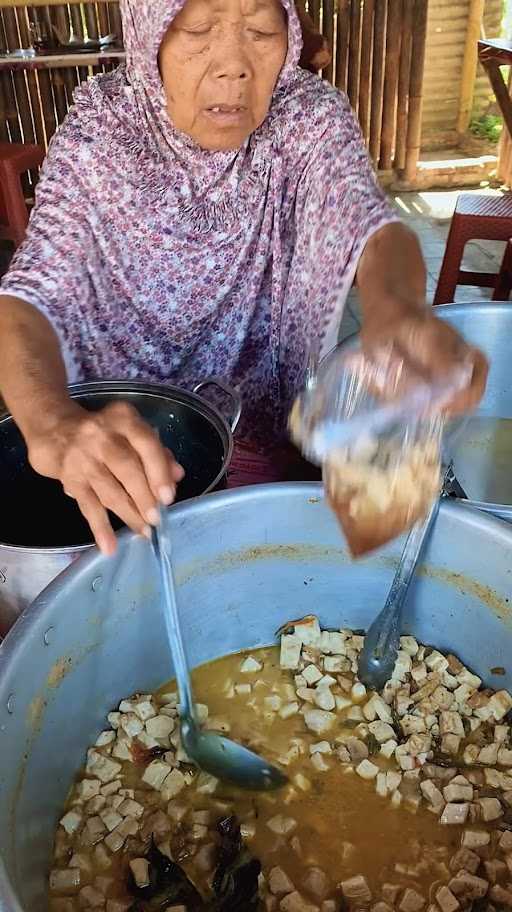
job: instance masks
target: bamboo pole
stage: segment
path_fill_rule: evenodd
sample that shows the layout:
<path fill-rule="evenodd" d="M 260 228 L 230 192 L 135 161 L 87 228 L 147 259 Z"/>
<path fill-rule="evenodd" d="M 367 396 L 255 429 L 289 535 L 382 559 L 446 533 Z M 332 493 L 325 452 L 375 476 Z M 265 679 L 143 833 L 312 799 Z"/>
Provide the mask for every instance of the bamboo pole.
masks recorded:
<path fill-rule="evenodd" d="M 348 62 L 348 93 L 350 101 L 355 112 L 358 113 L 359 101 L 360 71 L 361 53 L 361 0 L 352 0 L 351 6 L 350 23 L 349 57 Z"/>
<path fill-rule="evenodd" d="M 321 0 L 309 0 L 308 7 L 308 14 L 312 20 L 317 30 L 320 30 L 321 12 Z M 115 4 L 111 4 L 112 7 Z"/>
<path fill-rule="evenodd" d="M 104 3 L 100 3 L 96 2 L 95 6 L 99 28 L 100 36 L 105 37 L 109 32 L 109 20 L 108 7 Z"/>
<path fill-rule="evenodd" d="M 331 53 L 331 59 L 329 64 L 323 71 L 323 75 L 326 80 L 331 83 L 333 82 L 334 34 L 334 0 L 323 0 L 323 26 L 322 31 L 328 42 Z"/>
<path fill-rule="evenodd" d="M 370 153 L 374 162 L 378 162 L 380 154 L 382 120 L 383 100 L 385 44 L 387 13 L 387 0 L 377 0 L 375 8 L 374 25 L 374 41 L 370 124 Z"/>
<path fill-rule="evenodd" d="M 423 88 L 428 14 L 428 0 L 415 0 L 411 72 L 409 91 L 409 112 L 405 169 L 405 180 L 412 183 L 416 176 L 420 150 L 421 140 Z"/>
<path fill-rule="evenodd" d="M 110 31 L 117 36 L 118 39 L 121 43 L 123 39 L 123 34 L 121 16 L 118 3 L 109 3 L 108 6 L 109 13 Z M 316 27 L 319 28 L 319 6 L 317 2 L 316 9 L 317 20 L 313 17 Z"/>
<path fill-rule="evenodd" d="M 337 20 L 336 53 L 336 74 L 335 83 L 338 88 L 343 91 L 347 91 L 347 77 L 350 23 L 350 6 L 351 0 L 339 0 Z"/>
<path fill-rule="evenodd" d="M 22 132 L 23 141 L 29 143 L 35 143 L 35 137 L 27 85 L 25 81 L 25 76 L 23 71 L 16 70 L 11 74 L 14 94 L 14 101 L 13 106 L 18 109 L 19 120 Z M 13 50 L 21 45 L 16 14 L 15 9 L 6 9 L 2 11 L 2 15 L 6 39 L 9 50 Z"/>
<path fill-rule="evenodd" d="M 409 88 L 411 68 L 412 46 L 414 22 L 413 18 L 414 8 L 414 0 L 404 0 L 400 62 L 398 85 L 397 117 L 394 168 L 398 171 L 402 171 L 405 167 L 407 130 L 409 95 Z"/>
<path fill-rule="evenodd" d="M 379 167 L 386 172 L 392 168 L 393 150 L 396 133 L 397 94 L 400 63 L 401 26 L 402 18 L 402 0 L 389 0 L 388 9 L 388 18 L 386 40 L 386 55 L 381 141 L 380 159 Z"/>
<path fill-rule="evenodd" d="M 459 110 L 457 124 L 457 131 L 463 135 L 468 129 L 471 118 L 478 61 L 478 48 L 477 43 L 480 38 L 484 14 L 485 0 L 470 0 L 462 72 L 459 101 Z"/>
<path fill-rule="evenodd" d="M 367 144 L 369 140 L 371 101 L 371 84 L 373 49 L 373 27 L 375 4 L 375 0 L 365 0 L 363 10 L 361 37 L 361 53 L 359 99 L 359 120 L 364 138 Z"/>

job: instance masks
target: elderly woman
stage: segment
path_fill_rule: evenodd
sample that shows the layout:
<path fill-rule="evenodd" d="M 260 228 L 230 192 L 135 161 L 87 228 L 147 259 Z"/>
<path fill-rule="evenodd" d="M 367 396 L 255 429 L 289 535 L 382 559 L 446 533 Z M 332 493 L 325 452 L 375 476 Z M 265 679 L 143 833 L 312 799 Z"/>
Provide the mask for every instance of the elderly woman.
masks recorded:
<path fill-rule="evenodd" d="M 453 406 L 466 409 L 480 397 L 485 382 L 486 362 L 425 306 L 425 269 L 416 238 L 400 224 L 377 185 L 347 97 L 299 66 L 302 42 L 300 24 L 291 0 L 121 0 L 128 64 L 79 88 L 75 106 L 50 147 L 27 237 L 4 280 L 0 300 L 0 390 L 25 437 L 32 466 L 42 474 L 60 480 L 66 492 L 77 501 L 104 553 L 116 548 L 106 507 L 139 533 L 157 520 L 156 503 L 170 504 L 183 471 L 136 414 L 127 407 L 113 406 L 91 416 L 68 397 L 67 382 L 112 377 L 172 382 L 188 387 L 208 374 L 220 374 L 239 387 L 246 405 L 242 439 L 271 457 L 283 438 L 289 404 L 302 381 L 306 349 L 312 341 L 326 351 L 335 341 L 346 296 L 355 279 L 359 289 L 367 346 L 391 340 L 427 374 L 442 372 L 469 355 L 475 365 L 470 386 Z"/>

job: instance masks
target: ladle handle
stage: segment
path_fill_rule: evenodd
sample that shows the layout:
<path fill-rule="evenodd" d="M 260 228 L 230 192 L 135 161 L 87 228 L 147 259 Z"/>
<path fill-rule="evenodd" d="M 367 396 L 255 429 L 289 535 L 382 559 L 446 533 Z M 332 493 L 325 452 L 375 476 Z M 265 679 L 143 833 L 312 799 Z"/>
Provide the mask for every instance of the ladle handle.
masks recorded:
<path fill-rule="evenodd" d="M 158 527 L 152 527 L 152 544 L 160 571 L 165 619 L 170 649 L 177 681 L 180 704 L 180 714 L 182 718 L 188 717 L 195 722 L 195 711 L 190 680 L 190 673 L 186 656 L 179 617 L 172 564 L 170 557 L 170 542 L 164 527 L 164 513 L 160 510 L 160 521 Z"/>

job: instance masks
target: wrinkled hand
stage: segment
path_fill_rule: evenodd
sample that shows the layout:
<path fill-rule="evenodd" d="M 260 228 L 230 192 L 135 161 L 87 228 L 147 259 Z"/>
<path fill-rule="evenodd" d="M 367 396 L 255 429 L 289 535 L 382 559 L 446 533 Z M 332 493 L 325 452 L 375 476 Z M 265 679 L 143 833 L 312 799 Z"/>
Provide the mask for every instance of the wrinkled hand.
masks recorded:
<path fill-rule="evenodd" d="M 50 429 L 27 437 L 30 464 L 37 472 L 60 481 L 66 494 L 75 499 L 82 513 L 88 522 L 98 546 L 103 553 L 110 555 L 116 551 L 116 539 L 106 511 L 111 511 L 136 533 L 148 534 L 148 527 L 158 521 L 158 504 L 168 505 L 174 501 L 177 483 L 183 478 L 183 470 L 176 462 L 170 452 L 162 446 L 157 435 L 141 418 L 137 411 L 126 403 L 114 403 L 98 412 L 88 412 L 70 400 L 60 417 L 55 416 Z"/>
<path fill-rule="evenodd" d="M 456 415 L 471 411 L 477 406 L 485 391 L 488 372 L 488 362 L 481 351 L 465 342 L 455 329 L 446 322 L 437 318 L 431 310 L 418 310 L 402 315 L 384 323 L 377 318 L 366 322 L 361 333 L 364 348 L 370 352 L 388 344 L 392 343 L 399 355 L 425 379 L 440 378 L 444 375 L 449 375 L 458 365 L 463 366 L 468 363 L 470 369 L 470 378 L 467 386 L 448 403 L 446 408 L 447 414 Z"/>

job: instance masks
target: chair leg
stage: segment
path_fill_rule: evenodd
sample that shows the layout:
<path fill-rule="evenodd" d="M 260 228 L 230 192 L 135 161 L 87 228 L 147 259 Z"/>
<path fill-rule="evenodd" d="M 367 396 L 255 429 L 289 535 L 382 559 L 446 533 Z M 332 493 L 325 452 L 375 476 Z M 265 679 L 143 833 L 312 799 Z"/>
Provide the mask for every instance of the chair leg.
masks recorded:
<path fill-rule="evenodd" d="M 455 215 L 452 221 L 442 265 L 434 298 L 434 305 L 439 305 L 453 302 L 458 281 L 465 246 L 468 239 L 463 232 L 460 231 L 460 222 Z"/>
<path fill-rule="evenodd" d="M 508 241 L 507 245 L 492 297 L 496 301 L 505 301 L 509 299 L 512 288 L 512 241 Z"/>
<path fill-rule="evenodd" d="M 2 191 L 8 222 L 10 235 L 16 247 L 20 246 L 24 238 L 29 219 L 28 212 L 22 189 L 20 176 L 17 172 L 5 165 L 0 170 L 0 178 L 2 181 Z"/>

